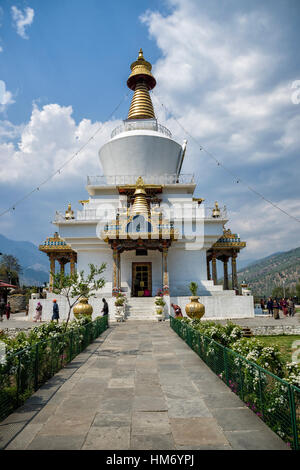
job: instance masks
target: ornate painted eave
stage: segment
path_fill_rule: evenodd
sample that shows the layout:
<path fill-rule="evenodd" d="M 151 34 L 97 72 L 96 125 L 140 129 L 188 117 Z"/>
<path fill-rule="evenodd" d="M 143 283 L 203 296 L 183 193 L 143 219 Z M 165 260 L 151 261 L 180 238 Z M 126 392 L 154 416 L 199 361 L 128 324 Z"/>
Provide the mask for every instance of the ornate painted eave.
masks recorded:
<path fill-rule="evenodd" d="M 48 237 L 43 244 L 39 245 L 39 250 L 46 253 L 57 252 L 57 251 L 62 252 L 73 252 L 71 246 L 66 243 L 65 240 L 60 237 L 56 231 L 53 237 Z"/>
<path fill-rule="evenodd" d="M 211 249 L 222 249 L 226 248 L 230 249 L 234 248 L 235 249 L 241 249 L 247 246 L 245 241 L 241 241 L 238 235 L 236 234 L 231 233 L 231 229 L 226 229 L 228 230 L 224 230 L 223 234 L 212 247 Z"/>

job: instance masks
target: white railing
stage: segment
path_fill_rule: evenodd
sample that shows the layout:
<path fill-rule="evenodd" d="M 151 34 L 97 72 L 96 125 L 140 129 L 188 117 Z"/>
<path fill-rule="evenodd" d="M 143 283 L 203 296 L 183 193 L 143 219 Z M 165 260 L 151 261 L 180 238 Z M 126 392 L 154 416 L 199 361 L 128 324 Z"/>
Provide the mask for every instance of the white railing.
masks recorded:
<path fill-rule="evenodd" d="M 160 133 L 165 135 L 170 138 L 172 138 L 172 134 L 164 125 L 158 124 L 156 119 L 151 120 L 133 120 L 123 121 L 123 123 L 114 129 L 111 134 L 111 138 L 112 138 L 119 134 L 123 132 L 138 130 L 152 130 Z"/>
<path fill-rule="evenodd" d="M 103 186 L 130 185 L 134 185 L 138 177 L 142 176 L 143 180 L 145 184 L 154 184 L 158 185 L 171 184 L 194 184 L 194 174 L 182 174 L 178 175 L 174 174 L 161 174 L 163 175 L 116 175 L 106 176 L 102 175 L 96 176 L 87 176 L 87 186 Z"/>

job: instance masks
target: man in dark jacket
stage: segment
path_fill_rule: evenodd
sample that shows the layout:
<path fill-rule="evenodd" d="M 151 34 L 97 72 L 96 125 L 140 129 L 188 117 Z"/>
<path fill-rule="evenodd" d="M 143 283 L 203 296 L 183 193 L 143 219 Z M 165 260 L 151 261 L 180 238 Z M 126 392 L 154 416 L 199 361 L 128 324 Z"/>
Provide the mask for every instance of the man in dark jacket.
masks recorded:
<path fill-rule="evenodd" d="M 56 304 L 56 299 L 54 299 L 53 302 L 53 310 L 52 321 L 57 320 L 57 324 L 59 320 L 59 308 L 57 302 Z"/>
<path fill-rule="evenodd" d="M 272 298 L 269 298 L 267 303 L 267 307 L 269 315 L 273 316 L 273 302 Z"/>
<path fill-rule="evenodd" d="M 107 302 L 105 298 L 102 299 L 103 303 L 103 308 L 102 310 L 103 316 L 108 315 L 109 311 L 108 303 Z"/>

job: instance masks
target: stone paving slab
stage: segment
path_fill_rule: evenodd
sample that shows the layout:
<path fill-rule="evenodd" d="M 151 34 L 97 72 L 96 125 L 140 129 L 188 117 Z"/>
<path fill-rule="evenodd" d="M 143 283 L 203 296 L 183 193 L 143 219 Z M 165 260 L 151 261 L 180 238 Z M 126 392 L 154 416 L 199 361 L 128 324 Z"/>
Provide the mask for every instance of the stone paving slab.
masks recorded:
<path fill-rule="evenodd" d="M 260 449 L 273 450 L 280 449 L 287 450 L 285 443 L 268 428 L 203 362 L 171 329 L 168 323 L 132 322 L 116 324 L 111 328 L 68 366 L 54 377 L 19 409 L 0 424 L 0 442 L 3 449 L 111 450 L 115 449 L 156 450 L 203 450 Z"/>

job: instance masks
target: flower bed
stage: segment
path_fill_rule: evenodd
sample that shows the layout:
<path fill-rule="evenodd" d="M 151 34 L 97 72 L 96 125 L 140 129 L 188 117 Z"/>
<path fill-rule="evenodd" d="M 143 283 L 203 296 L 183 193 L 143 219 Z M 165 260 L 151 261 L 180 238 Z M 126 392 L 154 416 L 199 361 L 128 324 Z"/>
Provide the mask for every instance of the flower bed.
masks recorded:
<path fill-rule="evenodd" d="M 204 361 L 246 404 L 254 412 L 293 449 L 299 449 L 300 431 L 300 389 L 296 386 L 299 382 L 300 369 L 298 364 L 289 364 L 285 365 L 277 348 L 265 346 L 257 340 L 250 341 L 242 336 L 238 326 L 231 324 L 224 326 L 215 324 L 211 322 L 199 322 L 170 318 L 170 325 L 174 330 Z"/>
<path fill-rule="evenodd" d="M 2 420 L 16 408 L 25 402 L 28 397 L 83 350 L 108 327 L 107 316 L 97 318 L 93 322 L 86 318 L 72 321 L 67 325 L 63 323 L 59 324 L 52 322 L 34 328 L 27 334 L 21 331 L 14 339 L 3 334 L 0 338 L 6 345 L 6 352 L 5 361 L 0 362 L 0 420 Z"/>

